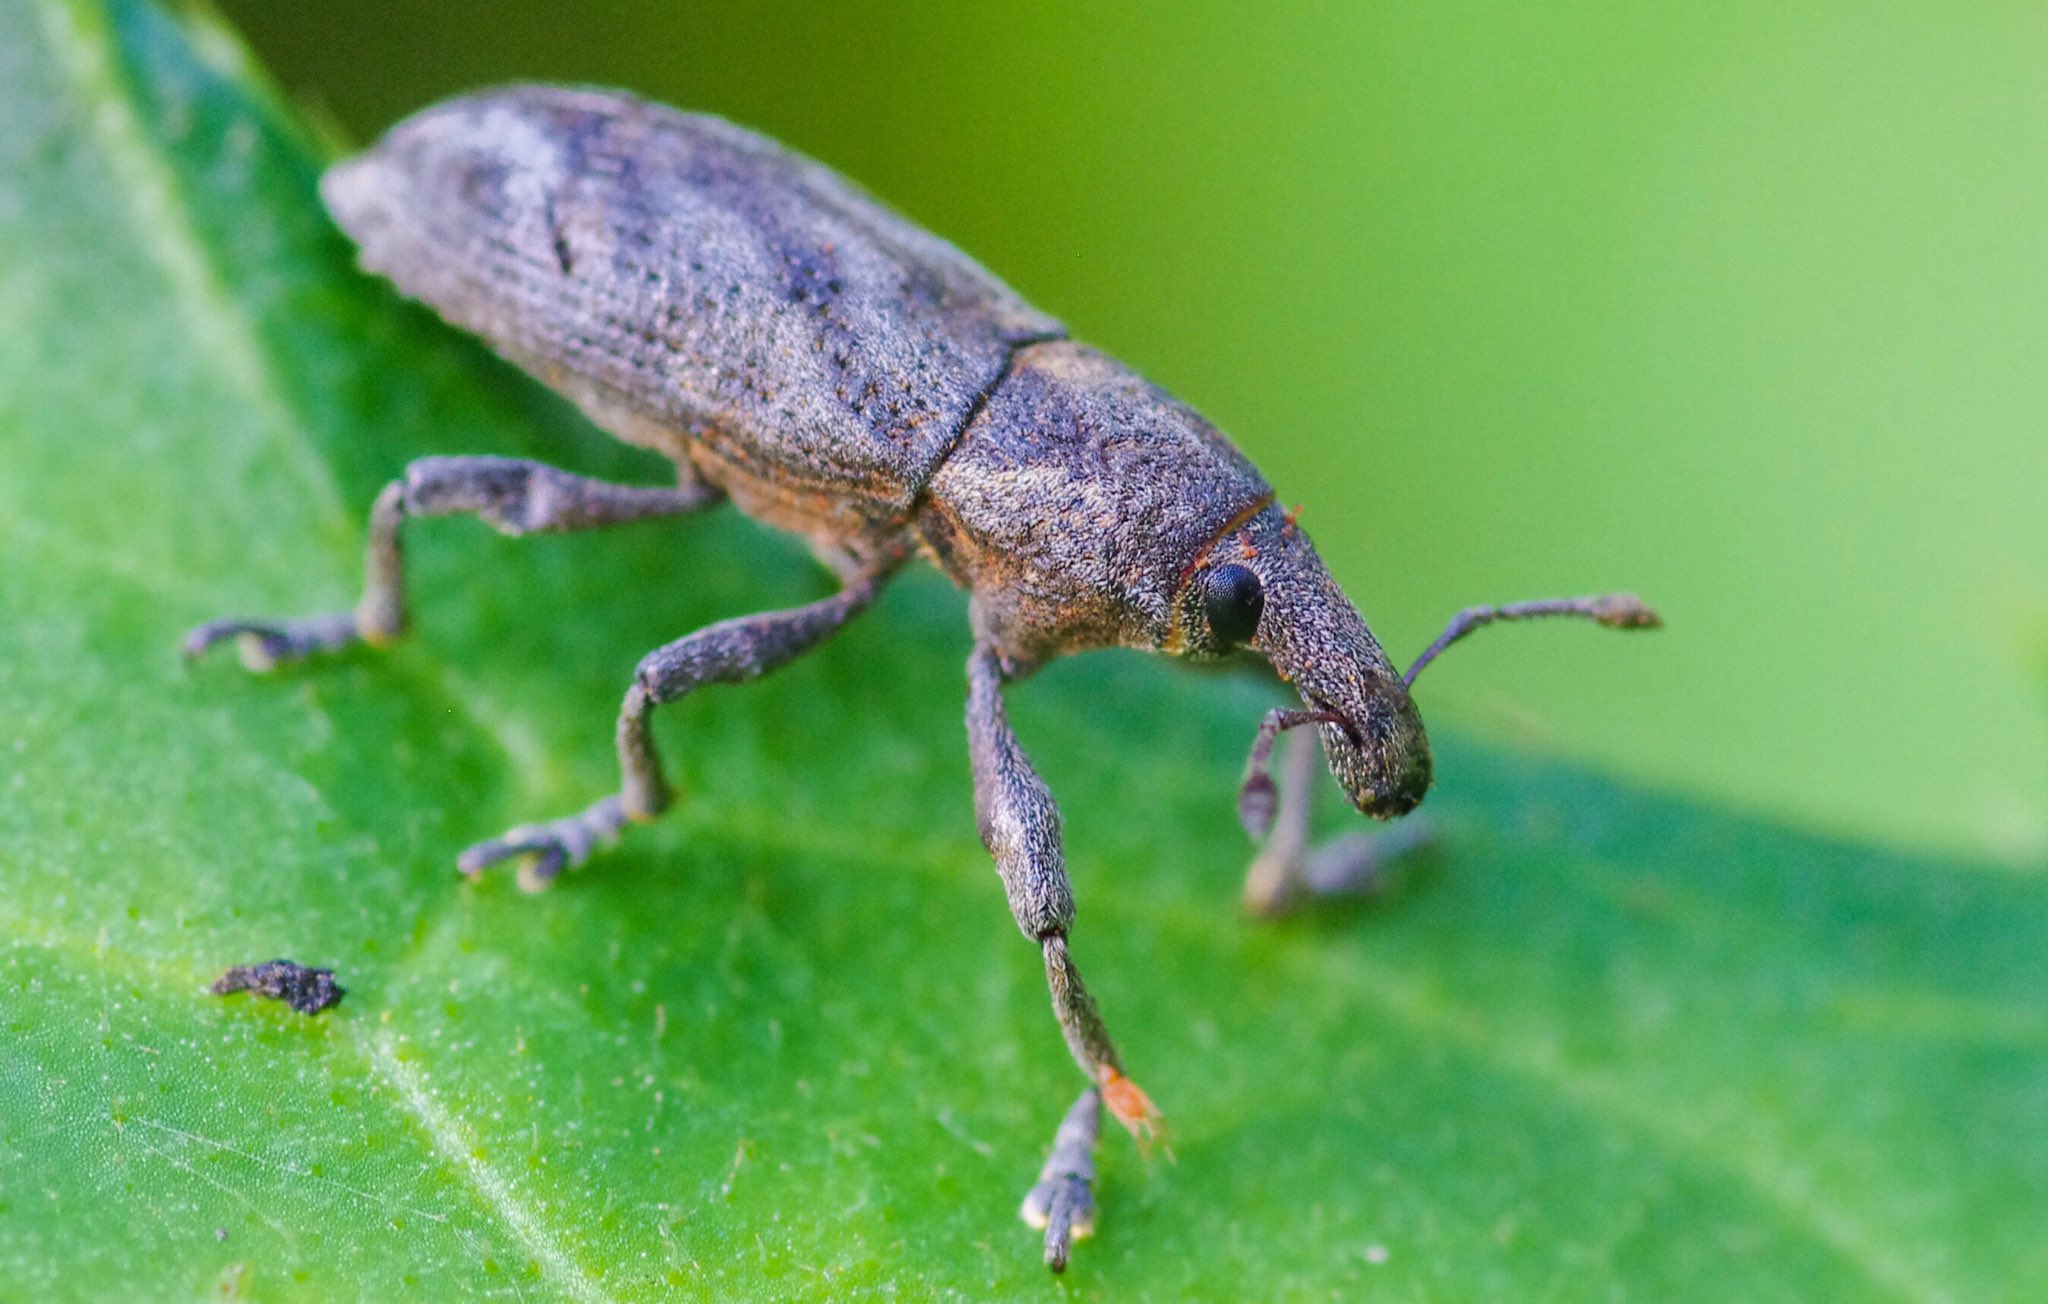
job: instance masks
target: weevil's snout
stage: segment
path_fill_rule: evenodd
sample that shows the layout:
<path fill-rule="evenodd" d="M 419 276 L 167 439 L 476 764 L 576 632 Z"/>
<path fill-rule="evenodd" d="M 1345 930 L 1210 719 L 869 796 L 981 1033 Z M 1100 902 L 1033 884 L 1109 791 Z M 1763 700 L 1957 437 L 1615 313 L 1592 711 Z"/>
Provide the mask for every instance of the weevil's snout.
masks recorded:
<path fill-rule="evenodd" d="M 1321 692 L 1304 688 L 1303 697 L 1317 709 L 1330 710 L 1338 719 L 1318 725 L 1330 770 L 1361 813 L 1383 820 L 1405 815 L 1422 801 L 1433 779 L 1432 758 L 1421 719 L 1398 674 L 1377 675 L 1369 671 L 1352 684 L 1325 684 Z"/>
<path fill-rule="evenodd" d="M 1381 759 L 1376 762 L 1361 758 L 1364 780 L 1345 780 L 1346 791 L 1361 811 L 1378 819 L 1391 819 L 1407 813 L 1422 801 L 1433 780 L 1433 762 L 1419 716 L 1405 700 L 1400 709 L 1405 712 L 1403 723 L 1413 726 L 1392 746 L 1384 749 Z"/>
<path fill-rule="evenodd" d="M 1296 688 L 1315 720 L 1331 772 L 1361 813 L 1392 820 L 1420 804 L 1432 781 L 1431 754 L 1424 727 L 1405 684 L 1354 607 L 1328 575 L 1307 539 L 1289 523 L 1284 525 L 1255 542 L 1255 559 L 1247 563 L 1259 573 L 1264 601 L 1253 646 Z"/>

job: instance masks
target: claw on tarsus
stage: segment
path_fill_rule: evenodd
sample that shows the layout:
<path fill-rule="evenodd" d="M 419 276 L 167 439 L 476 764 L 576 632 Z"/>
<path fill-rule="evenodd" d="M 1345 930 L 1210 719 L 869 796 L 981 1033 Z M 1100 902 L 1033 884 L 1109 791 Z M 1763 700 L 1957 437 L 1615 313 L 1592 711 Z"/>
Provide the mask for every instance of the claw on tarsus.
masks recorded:
<path fill-rule="evenodd" d="M 1092 1188 L 1095 1176 L 1093 1150 L 1099 1137 L 1102 1094 L 1093 1088 L 1084 1090 L 1059 1125 L 1051 1152 L 1036 1182 L 1025 1198 L 1019 1214 L 1027 1224 L 1044 1231 L 1044 1261 L 1054 1273 L 1062 1272 L 1067 1264 L 1072 1241 L 1090 1236 L 1095 1228 L 1095 1206 Z"/>
<path fill-rule="evenodd" d="M 339 651 L 361 640 L 353 612 L 340 612 L 322 616 L 286 621 L 227 619 L 212 621 L 189 632 L 182 645 L 182 654 L 189 660 L 200 657 L 218 643 L 235 641 L 243 667 L 254 673 L 265 673 L 320 653 Z"/>
<path fill-rule="evenodd" d="M 579 814 L 545 824 L 518 826 L 500 837 L 477 844 L 462 852 L 456 863 L 460 872 L 475 879 L 491 866 L 507 859 L 522 858 L 518 880 L 522 891 L 537 892 L 547 889 L 564 869 L 582 865 L 598 844 L 614 842 L 627 820 L 621 797 L 614 795 L 601 800 Z"/>

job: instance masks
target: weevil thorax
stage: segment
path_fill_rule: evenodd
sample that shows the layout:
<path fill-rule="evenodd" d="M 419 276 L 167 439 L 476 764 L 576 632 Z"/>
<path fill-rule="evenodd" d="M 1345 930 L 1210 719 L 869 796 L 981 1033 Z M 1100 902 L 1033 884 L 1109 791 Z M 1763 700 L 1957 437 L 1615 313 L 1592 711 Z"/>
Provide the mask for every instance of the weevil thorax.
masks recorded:
<path fill-rule="evenodd" d="M 1260 509 L 1272 492 L 1249 461 L 1196 413 L 1112 358 L 1084 345 L 1061 340 L 1022 348 L 931 481 L 917 530 L 940 566 L 972 592 L 976 629 L 1017 669 L 1063 654 L 1110 645 L 1164 650 L 1174 635 L 1174 607 L 1189 560 L 1229 521 Z"/>
<path fill-rule="evenodd" d="M 1430 754 L 1422 723 L 1399 674 L 1260 473 L 1229 440 L 1190 408 L 1099 351 L 1063 340 L 1024 348 L 933 480 L 917 529 L 936 561 L 973 592 L 975 625 L 1013 668 L 1026 669 L 1058 655 L 1104 646 L 1130 646 L 1202 659 L 1247 648 L 1266 657 L 1309 706 L 1335 716 L 1319 730 L 1332 772 L 1360 811 L 1387 819 L 1419 803 L 1431 780 Z"/>

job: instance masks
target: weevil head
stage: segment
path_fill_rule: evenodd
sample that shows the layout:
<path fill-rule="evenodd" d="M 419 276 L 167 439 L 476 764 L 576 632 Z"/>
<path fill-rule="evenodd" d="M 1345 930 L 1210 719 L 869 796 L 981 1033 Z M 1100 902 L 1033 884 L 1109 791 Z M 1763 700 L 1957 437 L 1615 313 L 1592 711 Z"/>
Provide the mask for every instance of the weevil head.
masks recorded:
<path fill-rule="evenodd" d="M 1328 715 L 1317 727 L 1331 771 L 1360 812 L 1385 820 L 1408 812 L 1423 799 L 1432 778 L 1431 755 L 1424 727 L 1404 682 L 1351 602 L 1333 581 L 1307 537 L 1286 513 L 1270 505 L 1214 541 L 1190 566 L 1177 609 L 1182 648 L 1192 655 L 1221 655 L 1244 649 L 1263 657 L 1297 690 L 1308 709 Z"/>

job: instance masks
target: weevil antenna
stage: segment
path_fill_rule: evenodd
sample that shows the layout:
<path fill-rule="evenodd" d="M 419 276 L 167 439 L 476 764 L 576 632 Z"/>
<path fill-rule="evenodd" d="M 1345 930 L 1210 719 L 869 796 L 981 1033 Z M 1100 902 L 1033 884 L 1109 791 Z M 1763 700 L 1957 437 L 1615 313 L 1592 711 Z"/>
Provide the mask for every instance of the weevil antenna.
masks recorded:
<path fill-rule="evenodd" d="M 1496 606 L 1476 606 L 1460 611 L 1432 644 L 1416 659 L 1404 676 L 1404 684 L 1412 686 L 1422 669 L 1460 639 L 1493 622 L 1556 616 L 1578 616 L 1609 628 L 1622 629 L 1658 628 L 1663 622 L 1656 612 L 1634 594 L 1620 593 L 1570 599 L 1539 600 Z"/>
<path fill-rule="evenodd" d="M 1311 723 L 1345 724 L 1343 718 L 1334 711 L 1276 708 L 1266 715 L 1259 726 L 1248 759 L 1245 776 L 1240 789 L 1238 807 L 1241 823 L 1254 841 L 1262 840 L 1271 829 L 1277 807 L 1277 789 L 1269 773 L 1270 757 L 1279 733 Z"/>

